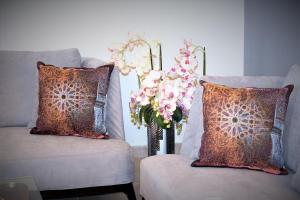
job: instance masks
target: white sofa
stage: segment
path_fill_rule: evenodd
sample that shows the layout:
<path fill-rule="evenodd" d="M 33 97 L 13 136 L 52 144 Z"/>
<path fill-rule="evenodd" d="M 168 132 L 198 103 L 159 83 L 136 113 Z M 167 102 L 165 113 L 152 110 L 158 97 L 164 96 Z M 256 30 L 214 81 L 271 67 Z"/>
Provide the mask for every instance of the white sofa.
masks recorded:
<path fill-rule="evenodd" d="M 191 167 L 191 162 L 198 158 L 198 153 L 200 146 L 201 137 L 203 132 L 202 98 L 202 89 L 198 88 L 196 92 L 190 114 L 189 122 L 183 131 L 183 141 L 180 155 L 166 155 L 154 156 L 143 159 L 140 166 L 140 194 L 147 200 L 270 200 L 300 200 L 300 194 L 300 119 L 300 66 L 294 65 L 286 77 L 204 77 L 205 80 L 234 87 L 281 87 L 288 84 L 293 83 L 295 87 L 290 99 L 283 141 L 285 146 L 284 147 L 286 167 L 289 169 L 289 175 L 274 175 L 259 171 L 244 169 L 201 167 L 197 168 Z M 298 180 L 294 174 L 297 170 Z M 298 191 L 294 188 L 298 188 Z"/>
<path fill-rule="evenodd" d="M 106 125 L 111 139 L 105 140 L 89 139 L 70 136 L 36 135 L 29 134 L 30 128 L 34 126 L 37 113 L 38 93 L 37 94 L 38 82 L 36 62 L 40 60 L 46 63 L 61 66 L 91 67 L 98 66 L 104 63 L 96 59 L 88 58 L 81 58 L 77 49 L 68 49 L 66 50 L 43 52 L 20 52 L 0 51 L 0 154 L 0 179 L 4 180 L 28 176 L 32 177 L 44 198 L 79 196 L 83 194 L 93 194 L 122 191 L 126 193 L 129 199 L 135 199 L 132 183 L 134 179 L 134 166 L 132 156 L 131 148 L 124 140 L 124 133 L 122 107 L 120 90 L 119 75 L 117 68 L 113 71 L 108 92 L 106 110 L 107 110 L 106 121 Z"/>

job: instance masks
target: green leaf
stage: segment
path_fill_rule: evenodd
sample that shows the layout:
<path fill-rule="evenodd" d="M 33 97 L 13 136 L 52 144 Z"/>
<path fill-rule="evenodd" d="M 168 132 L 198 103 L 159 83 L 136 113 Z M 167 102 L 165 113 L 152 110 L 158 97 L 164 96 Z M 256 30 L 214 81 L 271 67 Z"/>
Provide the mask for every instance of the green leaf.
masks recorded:
<path fill-rule="evenodd" d="M 183 116 L 182 111 L 179 107 L 176 107 L 176 109 L 173 114 L 172 118 L 177 122 L 180 122 L 181 121 Z"/>
<path fill-rule="evenodd" d="M 162 121 L 164 121 L 162 117 L 160 115 L 158 116 L 157 117 L 155 112 L 153 112 L 152 115 L 152 117 L 155 123 L 157 123 L 162 129 L 166 129 L 167 127 L 167 125 Z"/>
<path fill-rule="evenodd" d="M 151 116 L 153 112 L 153 110 L 151 106 L 150 106 L 146 108 L 144 112 L 144 119 L 147 125 L 148 124 L 150 123 Z"/>
<path fill-rule="evenodd" d="M 140 125 L 142 124 L 144 112 L 145 112 L 146 106 L 142 106 L 139 113 L 138 120 L 140 121 L 138 121 Z"/>

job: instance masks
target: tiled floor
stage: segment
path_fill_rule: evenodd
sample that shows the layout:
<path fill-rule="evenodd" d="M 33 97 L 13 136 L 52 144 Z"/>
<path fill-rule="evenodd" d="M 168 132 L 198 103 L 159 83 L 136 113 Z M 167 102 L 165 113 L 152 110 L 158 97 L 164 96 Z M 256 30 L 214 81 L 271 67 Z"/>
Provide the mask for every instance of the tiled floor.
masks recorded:
<path fill-rule="evenodd" d="M 127 200 L 127 198 L 125 194 L 121 193 L 116 193 L 114 194 L 110 194 L 98 196 L 94 196 L 82 197 L 73 198 L 57 199 L 58 200 Z M 136 194 L 137 200 L 141 200 L 142 199 L 139 194 L 139 184 L 140 176 L 139 178 L 140 166 L 140 162 L 141 158 L 135 158 L 135 182 L 133 183 L 135 192 Z"/>

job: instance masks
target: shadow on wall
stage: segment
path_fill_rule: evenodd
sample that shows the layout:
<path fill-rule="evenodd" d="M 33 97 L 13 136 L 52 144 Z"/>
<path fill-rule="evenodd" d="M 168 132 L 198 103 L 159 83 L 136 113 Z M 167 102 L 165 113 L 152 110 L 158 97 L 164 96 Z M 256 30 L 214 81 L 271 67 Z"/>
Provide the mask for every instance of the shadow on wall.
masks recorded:
<path fill-rule="evenodd" d="M 245 75 L 286 75 L 290 67 L 291 66 L 296 63 L 300 63 L 300 0 L 284 0 L 286 1 L 278 0 L 245 0 L 245 31 L 244 58 L 244 69 Z"/>

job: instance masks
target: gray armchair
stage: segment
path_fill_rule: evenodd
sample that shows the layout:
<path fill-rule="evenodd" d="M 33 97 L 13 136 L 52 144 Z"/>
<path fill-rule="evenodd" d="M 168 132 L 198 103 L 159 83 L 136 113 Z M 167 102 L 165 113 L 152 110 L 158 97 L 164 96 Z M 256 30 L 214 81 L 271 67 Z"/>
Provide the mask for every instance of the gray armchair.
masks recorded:
<path fill-rule="evenodd" d="M 0 51 L 0 68 L 1 72 L 0 79 L 0 114 L 0 179 L 10 179 L 20 177 L 29 176 L 33 178 L 44 199 L 103 194 L 113 192 L 123 192 L 127 195 L 129 199 L 135 199 L 135 195 L 132 183 L 134 179 L 134 167 L 131 150 L 130 146 L 124 141 L 124 135 L 123 118 L 119 76 L 118 70 L 115 68 L 112 74 L 107 99 L 107 106 L 106 125 L 111 139 L 107 140 L 100 140 L 66 136 L 36 135 L 29 134 L 30 129 L 35 123 L 37 108 L 37 82 L 36 63 L 39 60 L 59 66 L 95 67 L 104 63 L 102 61 L 92 58 L 81 58 L 77 49 L 68 49 L 68 50 L 44 52 L 28 52 Z"/>

